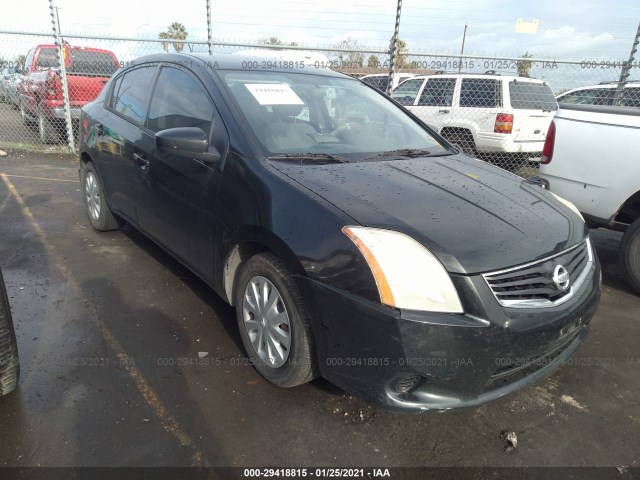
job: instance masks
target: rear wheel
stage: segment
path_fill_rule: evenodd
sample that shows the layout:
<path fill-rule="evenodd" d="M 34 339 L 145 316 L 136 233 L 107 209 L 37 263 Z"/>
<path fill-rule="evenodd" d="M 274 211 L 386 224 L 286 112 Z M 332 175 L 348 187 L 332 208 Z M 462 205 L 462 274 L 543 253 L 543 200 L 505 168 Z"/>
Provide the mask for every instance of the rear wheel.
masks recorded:
<path fill-rule="evenodd" d="M 19 367 L 17 345 L 12 319 L 5 287 L 1 272 L 0 273 L 0 396 L 6 395 L 15 389 L 17 385 L 19 376 Z"/>
<path fill-rule="evenodd" d="M 269 253 L 261 253 L 247 260 L 242 269 L 236 286 L 235 304 L 240 333 L 245 349 L 253 365 L 262 376 L 275 385 L 282 387 L 293 387 L 310 381 L 317 376 L 318 370 L 313 337 L 308 313 L 292 272 L 278 257 Z"/>
<path fill-rule="evenodd" d="M 27 125 L 31 125 L 34 123 L 25 106 L 23 102 L 21 101 L 20 100 L 19 107 L 21 116 L 24 124 Z"/>
<path fill-rule="evenodd" d="M 56 126 L 52 124 L 50 120 L 45 116 L 42 108 L 40 107 L 38 111 L 38 116 L 37 120 L 38 130 L 41 142 L 45 144 L 51 144 L 60 142 L 60 137 L 57 130 Z"/>
<path fill-rule="evenodd" d="M 638 218 L 628 227 L 623 236 L 620 248 L 620 263 L 628 281 L 635 290 L 640 293 L 640 218 Z"/>
<path fill-rule="evenodd" d="M 466 154 L 473 157 L 477 156 L 476 148 L 472 133 L 468 130 L 460 128 L 454 128 L 443 128 L 441 133 L 444 138 L 451 143 L 457 146 Z"/>
<path fill-rule="evenodd" d="M 122 221 L 112 213 L 106 202 L 103 187 L 98 175 L 92 163 L 85 164 L 82 170 L 81 180 L 83 191 L 83 198 L 88 218 L 93 228 L 99 231 L 105 231 L 116 230 L 120 228 Z"/>

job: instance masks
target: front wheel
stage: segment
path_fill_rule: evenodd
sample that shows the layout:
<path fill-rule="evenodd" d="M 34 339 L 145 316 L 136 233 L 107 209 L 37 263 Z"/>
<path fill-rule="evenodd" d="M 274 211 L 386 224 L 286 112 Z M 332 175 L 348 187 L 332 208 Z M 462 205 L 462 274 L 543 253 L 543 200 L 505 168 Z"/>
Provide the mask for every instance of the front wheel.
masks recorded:
<path fill-rule="evenodd" d="M 102 184 L 93 164 L 87 162 L 82 169 L 81 181 L 83 190 L 83 198 L 88 218 L 93 228 L 99 231 L 107 231 L 120 229 L 121 221 L 112 213 L 105 200 L 104 190 Z"/>
<path fill-rule="evenodd" d="M 279 387 L 293 387 L 310 381 L 318 375 L 318 370 L 313 336 L 308 313 L 292 272 L 278 257 L 269 253 L 261 253 L 246 261 L 240 274 L 235 293 L 235 305 L 241 338 L 246 351 L 254 367 L 266 379 Z"/>
<path fill-rule="evenodd" d="M 628 281 L 635 290 L 640 293 L 640 218 L 638 218 L 628 227 L 623 236 L 620 248 L 620 263 Z"/>
<path fill-rule="evenodd" d="M 19 366 L 17 344 L 12 319 L 5 287 L 1 272 L 0 273 L 0 396 L 6 395 L 15 389 L 17 385 L 19 376 Z"/>

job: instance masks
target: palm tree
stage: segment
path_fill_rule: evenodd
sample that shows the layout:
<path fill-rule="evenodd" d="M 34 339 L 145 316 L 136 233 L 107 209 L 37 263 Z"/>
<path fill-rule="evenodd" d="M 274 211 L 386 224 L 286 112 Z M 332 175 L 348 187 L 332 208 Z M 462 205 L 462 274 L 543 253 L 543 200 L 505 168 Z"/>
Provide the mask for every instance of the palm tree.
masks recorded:
<path fill-rule="evenodd" d="M 188 32 L 183 24 L 179 22 L 173 22 L 166 31 L 160 33 L 158 38 L 163 39 L 186 40 L 188 36 Z M 176 52 L 181 52 L 184 47 L 184 43 L 172 42 L 173 47 Z M 165 51 L 168 52 L 170 42 L 162 42 L 162 46 Z"/>

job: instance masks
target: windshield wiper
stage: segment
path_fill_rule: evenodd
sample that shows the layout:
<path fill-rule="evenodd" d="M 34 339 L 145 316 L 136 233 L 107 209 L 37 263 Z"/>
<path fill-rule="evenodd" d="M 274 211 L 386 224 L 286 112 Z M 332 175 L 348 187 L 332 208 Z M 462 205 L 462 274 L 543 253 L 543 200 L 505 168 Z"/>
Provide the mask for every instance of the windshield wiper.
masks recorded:
<path fill-rule="evenodd" d="M 398 150 L 387 151 L 376 154 L 363 158 L 362 161 L 365 161 L 373 158 L 386 157 L 396 157 L 400 156 L 403 157 L 414 158 L 428 156 L 432 155 L 432 152 L 430 150 L 422 149 L 396 149 Z"/>
<path fill-rule="evenodd" d="M 301 162 L 305 160 L 320 161 L 331 161 L 339 163 L 348 163 L 350 160 L 344 157 L 323 153 L 293 153 L 289 154 L 279 155 L 268 157 L 269 160 L 279 161 L 300 160 Z"/>

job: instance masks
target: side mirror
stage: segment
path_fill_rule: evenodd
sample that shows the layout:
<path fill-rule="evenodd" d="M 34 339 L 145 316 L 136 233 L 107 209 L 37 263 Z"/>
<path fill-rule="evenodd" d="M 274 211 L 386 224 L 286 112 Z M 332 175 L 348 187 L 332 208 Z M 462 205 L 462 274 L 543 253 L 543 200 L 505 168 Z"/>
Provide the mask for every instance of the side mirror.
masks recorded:
<path fill-rule="evenodd" d="M 212 166 L 220 160 L 221 156 L 217 149 L 213 146 L 209 147 L 208 136 L 200 128 L 194 127 L 178 127 L 159 131 L 155 135 L 157 148 L 161 151 L 174 154 L 179 156 L 192 158 L 204 161 L 208 166 Z"/>

